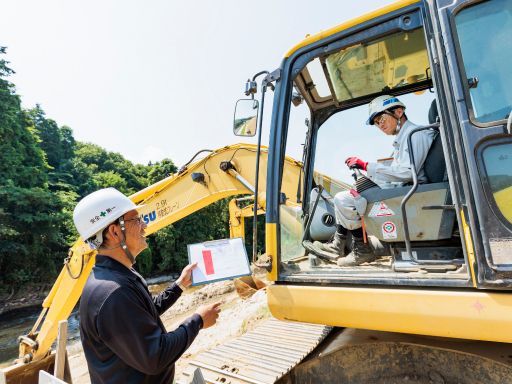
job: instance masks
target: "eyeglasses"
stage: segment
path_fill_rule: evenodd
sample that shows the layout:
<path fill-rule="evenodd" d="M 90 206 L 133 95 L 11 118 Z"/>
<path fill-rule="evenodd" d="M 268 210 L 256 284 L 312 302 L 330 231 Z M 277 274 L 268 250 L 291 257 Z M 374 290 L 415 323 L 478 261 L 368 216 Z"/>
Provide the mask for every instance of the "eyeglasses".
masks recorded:
<path fill-rule="evenodd" d="M 374 125 L 381 126 L 379 125 L 387 119 L 387 113 L 383 113 L 374 118 Z"/>
<path fill-rule="evenodd" d="M 124 220 L 125 224 L 127 222 L 132 222 L 132 221 L 139 225 L 141 225 L 143 222 L 139 216 L 136 217 L 131 219 L 126 219 Z"/>

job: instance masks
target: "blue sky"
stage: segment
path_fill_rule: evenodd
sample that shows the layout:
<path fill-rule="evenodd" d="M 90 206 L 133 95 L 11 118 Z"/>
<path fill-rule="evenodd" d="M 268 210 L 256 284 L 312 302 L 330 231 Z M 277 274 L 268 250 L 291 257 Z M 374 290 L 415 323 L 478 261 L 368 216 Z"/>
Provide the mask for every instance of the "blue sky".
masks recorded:
<path fill-rule="evenodd" d="M 390 1 L 362 0 L 355 2 L 317 0 L 277 1 L 264 0 L 257 2 L 235 0 L 211 1 L 86 1 L 20 1 L 4 2 L 2 9 L 3 17 L 0 26 L 0 44 L 8 47 L 7 59 L 17 74 L 12 78 L 26 108 L 38 104 L 60 125 L 69 125 L 78 140 L 99 144 L 106 149 L 119 152 L 134 162 L 145 163 L 169 157 L 179 166 L 184 163 L 197 151 L 204 148 L 212 149 L 241 141 L 231 133 L 235 101 L 242 97 L 245 81 L 260 69 L 272 70 L 278 67 L 285 52 L 309 34 L 313 34 L 390 3 Z M 268 143 L 268 129 L 263 130 L 263 141 Z M 363 126 L 358 120 L 344 122 Z M 272 105 L 270 101 L 266 103 L 268 113 Z M 242 140 L 255 143 L 256 138 Z"/>

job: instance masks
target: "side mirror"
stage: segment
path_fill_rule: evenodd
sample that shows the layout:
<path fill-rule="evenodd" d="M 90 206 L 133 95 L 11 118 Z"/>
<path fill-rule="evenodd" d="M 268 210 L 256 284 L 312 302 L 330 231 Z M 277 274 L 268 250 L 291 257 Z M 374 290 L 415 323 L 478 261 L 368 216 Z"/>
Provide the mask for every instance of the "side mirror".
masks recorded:
<path fill-rule="evenodd" d="M 236 105 L 234 118 L 233 131 L 236 136 L 253 137 L 256 133 L 257 127 L 257 123 L 259 107 L 259 101 L 252 99 L 241 99 L 237 101 Z"/>

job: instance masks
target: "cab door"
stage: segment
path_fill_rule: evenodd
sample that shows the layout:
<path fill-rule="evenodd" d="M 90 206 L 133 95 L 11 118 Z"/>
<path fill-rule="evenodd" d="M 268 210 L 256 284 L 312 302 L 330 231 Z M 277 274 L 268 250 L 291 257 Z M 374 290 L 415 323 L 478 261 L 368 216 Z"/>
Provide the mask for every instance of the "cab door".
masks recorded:
<path fill-rule="evenodd" d="M 441 117 L 453 127 L 446 138 L 452 151 L 449 157 L 448 171 L 451 175 L 452 189 L 455 192 L 461 233 L 471 265 L 474 286 L 479 288 L 512 289 L 512 138 L 509 119 L 512 109 L 512 72 L 510 68 L 512 57 L 512 2 L 508 0 L 476 1 L 439 0 L 427 2 L 426 7 L 434 33 L 430 43 L 437 52 L 434 71 L 438 71 L 442 82 L 437 88 L 440 93 Z"/>

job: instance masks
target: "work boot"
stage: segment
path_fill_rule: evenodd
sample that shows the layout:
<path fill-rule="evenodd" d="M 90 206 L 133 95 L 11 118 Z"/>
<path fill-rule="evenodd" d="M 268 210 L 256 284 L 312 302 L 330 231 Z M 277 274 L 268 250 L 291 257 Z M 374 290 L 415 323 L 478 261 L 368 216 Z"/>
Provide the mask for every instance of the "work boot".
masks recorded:
<path fill-rule="evenodd" d="M 318 241 L 313 242 L 313 247 L 321 252 L 326 252 L 331 254 L 335 254 L 337 257 L 341 257 L 345 256 L 345 248 L 347 240 L 347 236 L 336 231 L 332 238 L 330 242 L 325 243 Z"/>
<path fill-rule="evenodd" d="M 352 252 L 345 257 L 341 258 L 337 260 L 337 265 L 345 267 L 346 266 L 356 266 L 366 262 L 376 261 L 377 257 L 374 252 L 369 243 L 364 243 L 363 239 L 360 239 L 353 236 L 352 245 Z"/>

